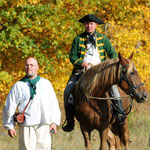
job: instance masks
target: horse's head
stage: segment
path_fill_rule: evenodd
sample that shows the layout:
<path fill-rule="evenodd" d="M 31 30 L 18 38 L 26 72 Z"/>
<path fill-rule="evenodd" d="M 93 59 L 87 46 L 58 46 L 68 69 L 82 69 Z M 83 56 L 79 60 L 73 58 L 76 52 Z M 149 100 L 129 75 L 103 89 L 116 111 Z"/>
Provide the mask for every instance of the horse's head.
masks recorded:
<path fill-rule="evenodd" d="M 147 92 L 146 88 L 143 83 L 142 83 L 138 73 L 134 64 L 132 61 L 133 56 L 133 52 L 131 55 L 128 59 L 126 59 L 123 57 L 122 57 L 120 53 L 118 54 L 119 58 L 119 62 L 121 66 L 120 79 L 119 85 L 125 92 L 131 96 L 131 97 L 136 99 L 136 101 L 140 103 L 145 101 L 147 98 Z"/>

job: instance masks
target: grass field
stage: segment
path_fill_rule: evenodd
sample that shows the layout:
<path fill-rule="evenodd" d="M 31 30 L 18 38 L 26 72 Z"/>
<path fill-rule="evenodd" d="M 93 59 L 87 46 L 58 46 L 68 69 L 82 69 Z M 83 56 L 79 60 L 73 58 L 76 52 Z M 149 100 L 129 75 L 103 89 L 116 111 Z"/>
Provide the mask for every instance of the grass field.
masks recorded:
<path fill-rule="evenodd" d="M 130 140 L 132 140 L 132 142 L 130 145 L 130 150 L 150 150 L 149 140 L 150 132 L 150 99 L 146 102 L 141 104 L 134 102 L 133 105 L 132 111 L 129 115 L 129 122 L 130 136 Z M 52 150 L 84 150 L 84 143 L 82 135 L 80 131 L 79 124 L 76 120 L 76 125 L 74 131 L 70 133 L 66 133 L 62 131 L 61 127 L 62 126 L 58 127 L 58 131 L 57 135 L 52 135 Z M 18 150 L 18 133 L 17 136 L 13 139 L 9 138 L 7 134 L 7 131 L 3 129 L 2 124 L 2 111 L 0 114 L 0 150 Z M 93 150 L 98 150 L 100 145 L 99 136 L 98 132 L 95 129 L 92 133 L 92 144 Z M 65 118 L 64 117 L 64 110 L 62 105 L 61 107 L 62 117 L 61 124 L 61 126 Z"/>

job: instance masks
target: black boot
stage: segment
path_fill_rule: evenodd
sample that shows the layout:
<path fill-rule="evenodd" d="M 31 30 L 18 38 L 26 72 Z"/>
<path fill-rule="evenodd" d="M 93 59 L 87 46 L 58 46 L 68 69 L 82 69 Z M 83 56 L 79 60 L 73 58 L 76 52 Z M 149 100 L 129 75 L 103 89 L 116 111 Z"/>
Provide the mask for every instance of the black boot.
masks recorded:
<path fill-rule="evenodd" d="M 116 117 L 117 121 L 121 124 L 124 124 L 125 122 L 126 116 L 123 110 L 122 103 L 121 99 L 117 99 L 119 100 L 114 100 L 115 104 L 116 109 L 117 107 L 116 113 Z"/>
<path fill-rule="evenodd" d="M 65 107 L 66 119 L 63 125 L 62 126 L 63 131 L 67 132 L 71 132 L 74 128 L 74 116 L 75 112 L 74 105 L 70 104 L 66 106 Z"/>

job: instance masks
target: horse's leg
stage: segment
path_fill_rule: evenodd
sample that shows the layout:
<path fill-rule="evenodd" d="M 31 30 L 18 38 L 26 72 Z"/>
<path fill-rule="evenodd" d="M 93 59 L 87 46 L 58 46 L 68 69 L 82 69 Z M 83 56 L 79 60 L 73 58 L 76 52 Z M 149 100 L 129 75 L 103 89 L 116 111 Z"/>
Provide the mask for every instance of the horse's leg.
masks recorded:
<path fill-rule="evenodd" d="M 92 150 L 91 144 L 91 140 L 90 142 L 91 138 L 91 131 L 90 131 L 86 128 L 84 128 L 86 127 L 80 124 L 80 127 L 84 138 L 85 144 L 85 146 L 87 150 Z"/>
<path fill-rule="evenodd" d="M 120 129 L 121 131 L 121 133 L 120 138 L 123 140 L 121 140 L 124 146 L 125 150 L 129 150 L 129 132 L 128 123 L 128 119 L 127 117 L 124 125 L 121 125 Z"/>
<path fill-rule="evenodd" d="M 116 150 L 115 147 L 116 142 L 117 138 L 112 132 L 110 128 L 108 128 L 108 134 L 107 141 L 109 148 L 109 150 Z"/>
<path fill-rule="evenodd" d="M 112 131 L 115 135 L 115 147 L 117 150 L 121 150 L 122 149 L 121 147 L 123 146 L 125 150 L 129 150 L 129 135 L 128 122 L 128 118 L 127 120 L 126 118 L 125 123 L 124 125 L 120 125 L 120 124 L 116 122 L 113 124 L 111 129 Z"/>
<path fill-rule="evenodd" d="M 100 150 L 106 150 L 106 142 L 107 140 L 108 128 L 104 129 L 99 131 L 100 135 L 100 141 L 101 143 Z"/>
<path fill-rule="evenodd" d="M 121 145 L 122 144 L 121 139 L 121 135 L 120 131 L 121 133 L 120 128 L 120 124 L 116 122 L 114 123 L 110 126 L 111 133 L 112 132 L 114 134 L 115 138 L 115 150 L 122 150 Z"/>

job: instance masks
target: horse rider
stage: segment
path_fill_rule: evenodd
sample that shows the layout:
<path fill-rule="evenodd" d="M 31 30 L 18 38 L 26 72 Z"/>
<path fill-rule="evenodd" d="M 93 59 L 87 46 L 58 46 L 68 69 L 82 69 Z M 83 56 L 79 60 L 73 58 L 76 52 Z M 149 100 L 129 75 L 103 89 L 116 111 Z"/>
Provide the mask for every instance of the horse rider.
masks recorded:
<path fill-rule="evenodd" d="M 64 91 L 64 105 L 65 109 L 66 119 L 62 127 L 62 128 L 65 132 L 69 132 L 73 130 L 74 128 L 74 115 L 75 111 L 74 109 L 74 105 L 68 102 L 69 97 L 72 89 L 76 82 L 82 74 L 82 70 L 90 68 L 91 64 L 94 65 L 98 64 L 106 60 L 106 55 L 111 59 L 117 58 L 117 54 L 114 48 L 111 44 L 109 40 L 106 36 L 101 34 L 96 31 L 96 27 L 100 24 L 104 24 L 104 22 L 93 14 L 88 14 L 79 20 L 79 22 L 83 24 L 85 28 L 85 32 L 75 37 L 72 44 L 71 51 L 69 56 L 70 60 L 74 67 L 70 78 Z M 119 109 L 121 111 L 116 114 L 117 121 L 118 120 L 122 125 L 124 122 L 126 117 L 123 111 L 121 99 L 119 98 L 118 98 L 114 100 L 115 104 Z M 111 93 L 113 97 L 120 97 L 120 94 L 116 85 L 113 85 L 110 90 L 110 94 Z"/>

